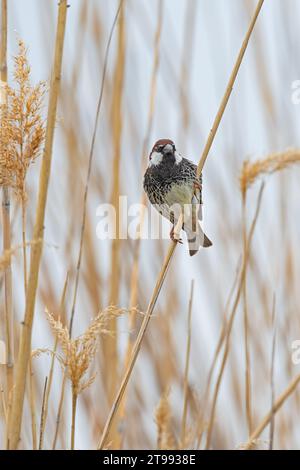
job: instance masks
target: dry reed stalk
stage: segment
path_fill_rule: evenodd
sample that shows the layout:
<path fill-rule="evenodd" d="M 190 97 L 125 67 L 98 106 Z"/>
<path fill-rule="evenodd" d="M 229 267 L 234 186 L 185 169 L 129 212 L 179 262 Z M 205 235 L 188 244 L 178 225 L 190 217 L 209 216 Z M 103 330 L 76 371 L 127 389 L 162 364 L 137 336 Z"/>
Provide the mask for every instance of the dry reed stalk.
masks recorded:
<path fill-rule="evenodd" d="M 274 376 L 275 362 L 276 339 L 276 298 L 274 293 L 273 297 L 272 316 L 273 337 L 272 341 L 271 362 L 271 379 L 270 377 L 271 385 L 271 414 L 272 412 L 270 423 L 270 431 L 269 446 L 269 450 L 273 450 L 274 435 L 275 427 L 275 416 L 274 412 L 275 392 Z"/>
<path fill-rule="evenodd" d="M 40 444 L 41 448 L 43 447 L 43 437 L 45 433 L 45 429 L 47 420 L 48 412 L 49 399 L 53 378 L 55 358 L 58 345 L 58 338 L 56 335 L 54 344 L 49 373 L 49 378 L 47 381 L 47 385 L 45 394 L 45 398 L 44 417 L 42 424 Z M 60 306 L 59 310 L 62 315 L 62 320 L 64 323 L 65 304 L 65 300 L 67 289 L 69 277 L 69 273 L 67 272 L 60 301 Z"/>
<path fill-rule="evenodd" d="M 190 358 L 191 342 L 191 326 L 192 310 L 194 290 L 194 279 L 191 282 L 191 288 L 189 302 L 188 310 L 187 333 L 187 341 L 186 354 L 184 376 L 184 384 L 183 388 L 184 392 L 184 400 L 182 417 L 181 426 L 181 448 L 184 448 L 186 440 L 186 424 L 187 416 L 188 394 L 188 379 Z"/>
<path fill-rule="evenodd" d="M 36 417 L 36 413 L 35 409 L 36 405 L 36 401 L 34 385 L 33 376 L 33 369 L 32 358 L 31 356 L 29 363 L 29 398 L 30 406 L 31 422 L 32 442 L 32 446 L 33 450 L 37 450 L 37 434 Z"/>
<path fill-rule="evenodd" d="M 100 439 L 97 448 L 101 450 L 106 443 L 108 434 L 110 430 L 114 417 L 117 412 L 124 393 L 140 350 L 141 344 L 151 317 L 166 275 L 177 243 L 172 242 L 170 246 L 165 260 L 160 272 L 148 307 L 136 340 L 132 350 L 131 358 L 121 383 L 114 402 L 112 406 Z"/>
<path fill-rule="evenodd" d="M 14 380 L 14 355 L 13 332 L 13 310 L 12 287 L 12 272 L 10 262 L 7 263 L 4 275 L 5 303 L 5 332 L 6 354 L 6 383 L 7 401 L 8 405 L 7 410 L 9 418 L 11 408 L 11 403 Z M 7 0 L 2 0 L 1 7 L 1 38 L 0 61 L 0 93 L 1 115 L 1 152 L 8 153 L 8 144 L 7 139 L 3 139 L 3 132 L 6 132 L 7 110 L 7 21 Z M 2 191 L 3 192 L 2 201 L 2 213 L 3 235 L 3 251 L 11 250 L 11 232 L 10 209 L 10 195 L 9 186 L 4 183 Z M 8 435 L 8 430 L 5 431 Z"/>
<path fill-rule="evenodd" d="M 230 337 L 234 319 L 236 314 L 237 309 L 240 299 L 242 291 L 243 281 L 247 264 L 249 259 L 250 253 L 251 244 L 259 213 L 261 205 L 263 192 L 264 188 L 264 183 L 262 183 L 259 193 L 255 212 L 253 220 L 250 229 L 249 234 L 247 238 L 248 242 L 247 248 L 244 254 L 241 273 L 236 294 L 227 327 L 227 333 L 224 353 L 214 392 L 209 422 L 208 425 L 206 443 L 206 450 L 210 449 L 210 446 L 215 415 L 217 400 L 221 383 L 227 360 L 230 347 Z"/>
<path fill-rule="evenodd" d="M 118 30 L 117 52 L 113 83 L 113 94 L 111 114 L 113 145 L 112 184 L 110 201 L 116 212 L 116 237 L 111 241 L 109 292 L 109 305 L 117 305 L 118 301 L 120 284 L 120 245 L 119 232 L 121 215 L 119 206 L 120 184 L 121 141 L 122 135 L 122 106 L 125 64 L 125 33 L 124 4 L 122 4 L 120 12 Z M 105 358 L 105 369 L 104 373 L 106 377 L 105 384 L 105 388 L 108 405 L 111 406 L 116 392 L 119 379 L 118 342 L 118 336 L 116 319 L 112 318 L 109 327 L 110 331 L 114 331 L 114 335 L 104 338 L 103 343 L 103 354 Z M 113 448 L 119 448 L 120 437 L 116 427 L 111 430 L 111 439 L 113 442 Z"/>
<path fill-rule="evenodd" d="M 266 110 L 265 114 L 269 117 L 270 120 L 274 120 L 276 113 L 276 104 L 274 98 L 272 94 L 272 89 L 270 86 L 269 68 L 264 56 L 264 50 L 261 46 L 263 39 L 261 33 L 264 30 L 258 28 L 256 32 L 256 36 L 253 42 L 253 50 L 255 55 L 255 59 L 259 82 L 264 106 L 261 106 L 262 110 Z M 274 137 L 270 131 L 270 126 L 265 126 L 266 131 L 269 131 L 269 140 L 271 144 Z M 251 1 L 247 0 L 246 3 L 246 8 L 251 15 L 251 7 L 252 9 Z M 242 7 L 244 8 L 244 4 Z"/>
<path fill-rule="evenodd" d="M 71 450 L 74 450 L 75 446 L 75 431 L 76 417 L 77 403 L 78 395 L 76 392 L 76 391 L 72 385 L 72 414 L 71 433 Z"/>
<path fill-rule="evenodd" d="M 216 348 L 214 353 L 212 362 L 209 369 L 207 381 L 205 386 L 205 390 L 203 396 L 203 403 L 200 414 L 198 419 L 200 424 L 197 440 L 197 448 L 199 448 L 201 444 L 202 439 L 204 430 L 203 422 L 205 411 L 207 408 L 208 401 L 211 384 L 214 370 L 215 370 L 218 358 L 222 348 L 224 341 L 226 337 L 228 325 L 228 311 L 239 279 L 240 273 L 240 259 L 238 265 L 232 286 L 229 293 L 225 306 L 224 311 L 224 317 L 222 326 Z"/>
<path fill-rule="evenodd" d="M 86 221 L 87 205 L 87 201 L 89 186 L 91 172 L 94 154 L 94 150 L 99 118 L 102 105 L 105 81 L 107 69 L 109 52 L 114 30 L 115 29 L 120 12 L 124 0 L 120 0 L 119 5 L 110 30 L 108 41 L 106 46 L 102 76 L 100 89 L 95 118 L 94 126 L 91 143 L 89 155 L 87 176 L 85 186 L 83 202 L 83 207 L 81 227 L 79 251 L 76 269 L 75 285 L 69 329 L 70 331 L 70 335 L 72 335 L 73 322 L 74 318 L 77 299 L 80 272 L 82 259 L 83 243 Z"/>
<path fill-rule="evenodd" d="M 141 205 L 142 209 L 136 235 L 137 235 L 134 250 L 134 256 L 130 282 L 130 297 L 129 332 L 123 369 L 123 373 L 125 372 L 128 366 L 133 346 L 133 335 L 130 333 L 134 330 L 136 317 L 136 307 L 138 302 L 139 268 L 139 264 L 141 241 L 141 236 L 145 213 L 146 201 L 146 195 L 144 191 L 141 198 Z M 149 107 L 147 121 L 147 125 L 145 137 L 143 142 L 141 160 L 142 158 L 142 177 L 145 170 L 145 156 L 149 147 L 149 143 L 153 122 L 155 106 L 155 101 L 157 85 L 157 75 L 159 66 L 160 50 L 160 42 L 163 19 L 163 2 L 160 0 L 158 4 L 158 20 L 154 40 L 154 56 L 153 67 L 151 77 Z M 116 417 L 116 422 L 120 419 L 122 423 L 125 419 L 126 399 L 126 393 L 121 402 L 118 417 Z"/>
<path fill-rule="evenodd" d="M 13 255 L 15 255 L 18 250 L 23 249 L 23 244 L 21 244 L 4 251 L 4 252 L 0 257 L 0 271 L 5 270 L 7 266 L 11 263 L 11 259 Z M 26 242 L 26 246 L 31 246 L 37 243 L 41 243 L 41 240 L 34 241 L 34 240 L 30 242 Z"/>
<path fill-rule="evenodd" d="M 176 242 L 171 242 L 156 283 L 148 308 L 132 351 L 130 362 L 122 380 L 121 384 L 111 408 L 98 445 L 98 449 L 102 449 L 105 444 L 115 416 L 117 412 L 124 393 L 133 369 L 146 331 L 160 291 L 162 287 L 167 271 L 176 247 Z M 218 112 L 201 157 L 196 171 L 200 174 L 202 170 L 226 107 L 243 57 L 257 18 L 264 0 L 260 0 L 257 5 L 254 16 L 247 32 L 228 84 L 226 88 L 225 94 L 221 102 Z"/>
<path fill-rule="evenodd" d="M 165 392 L 161 397 L 155 413 L 155 420 L 157 428 L 157 449 L 162 450 L 173 450 L 177 448 L 176 442 L 172 430 L 172 417 L 171 408 L 169 402 L 169 392 Z"/>
<path fill-rule="evenodd" d="M 37 244 L 31 248 L 31 258 L 24 320 L 21 327 L 19 354 L 18 358 L 16 376 L 16 385 L 14 391 L 11 418 L 9 421 L 9 437 L 8 448 L 12 449 L 16 449 L 18 445 L 20 436 L 27 369 L 30 358 L 31 338 L 39 270 L 42 251 L 42 244 Z M 33 239 L 38 239 L 43 238 L 45 213 L 51 165 L 53 141 L 55 124 L 57 103 L 60 81 L 67 8 L 67 0 L 61 0 L 58 9 L 58 16 L 55 46 L 55 52 L 53 74 L 51 81 L 46 132 L 44 154 L 41 167 L 36 217 L 33 234 Z"/>
<path fill-rule="evenodd" d="M 41 410 L 40 425 L 39 446 L 39 450 L 42 450 L 44 433 L 45 425 L 44 426 L 45 414 L 45 402 L 47 386 L 48 377 L 46 377 L 45 380 L 43 392 L 42 406 Z"/>
<path fill-rule="evenodd" d="M 251 449 L 257 438 L 258 438 L 265 428 L 270 422 L 272 418 L 282 406 L 285 402 L 288 397 L 295 391 L 297 386 L 300 381 L 300 373 L 292 380 L 288 386 L 277 399 L 274 403 L 273 409 L 270 410 L 265 416 L 260 423 L 252 433 L 247 442 L 241 446 L 243 450 L 247 450 Z"/>
<path fill-rule="evenodd" d="M 64 399 L 65 387 L 67 379 L 67 373 L 65 369 L 62 385 L 61 392 L 58 409 L 55 426 L 55 432 L 53 441 L 52 446 L 52 450 L 55 450 L 57 442 L 59 430 L 59 425 L 60 425 Z"/>
<path fill-rule="evenodd" d="M 252 429 L 252 417 L 251 394 L 251 374 L 250 363 L 249 340 L 249 327 L 248 314 L 247 291 L 247 264 L 246 262 L 244 273 L 242 280 L 242 289 L 243 309 L 244 331 L 245 362 L 245 398 L 246 414 L 248 430 L 248 434 L 251 435 Z M 245 259 L 247 249 L 248 245 L 247 234 L 246 209 L 246 194 L 242 199 L 242 227 L 243 241 L 243 258 Z"/>
<path fill-rule="evenodd" d="M 246 209 L 247 191 L 256 180 L 261 176 L 265 174 L 271 174 L 282 170 L 292 165 L 300 162 L 300 152 L 296 150 L 289 150 L 287 151 L 269 155 L 265 158 L 252 162 L 248 161 L 244 162 L 240 178 L 240 185 L 242 196 L 243 229 L 243 237 L 244 253 L 247 245 L 246 224 Z M 251 436 L 252 428 L 251 395 L 250 360 L 248 340 L 248 318 L 247 309 L 246 282 L 247 267 L 246 266 L 243 282 L 244 319 L 245 356 L 246 360 L 246 382 L 245 386 L 247 419 L 249 434 Z"/>
<path fill-rule="evenodd" d="M 192 69 L 190 65 L 194 59 L 193 55 L 195 51 L 194 44 L 195 29 L 197 14 L 197 8 L 199 4 L 197 1 L 192 1 L 188 2 L 185 2 L 186 6 L 184 25 L 184 33 L 182 57 L 179 84 L 179 99 L 182 118 L 179 122 L 178 136 L 180 136 L 178 140 L 182 143 L 188 138 L 188 133 L 191 117 L 189 97 L 190 83 L 191 71 Z"/>
<path fill-rule="evenodd" d="M 250 39 L 253 30 L 257 19 L 264 2 L 264 0 L 259 0 L 256 7 L 254 14 L 251 21 L 241 48 L 237 59 L 233 69 L 224 95 L 219 109 L 210 132 L 209 136 L 202 154 L 198 165 L 197 172 L 198 176 L 200 175 L 204 166 L 217 131 L 225 110 L 241 65 L 242 61 Z"/>
<path fill-rule="evenodd" d="M 8 419 L 7 412 L 7 407 L 5 399 L 5 393 L 4 388 L 1 383 L 0 386 L 0 388 L 1 400 L 3 412 L 4 417 L 6 425 L 7 427 L 7 417 Z"/>

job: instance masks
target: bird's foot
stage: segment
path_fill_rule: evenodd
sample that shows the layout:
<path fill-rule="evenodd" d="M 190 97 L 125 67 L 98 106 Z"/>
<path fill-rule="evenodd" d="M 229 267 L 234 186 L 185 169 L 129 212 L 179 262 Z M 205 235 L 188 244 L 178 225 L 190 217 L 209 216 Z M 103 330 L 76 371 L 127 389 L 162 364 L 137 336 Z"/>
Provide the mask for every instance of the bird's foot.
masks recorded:
<path fill-rule="evenodd" d="M 194 182 L 194 187 L 195 191 L 197 190 L 201 191 L 202 190 L 202 186 L 199 182 L 195 181 Z"/>
<path fill-rule="evenodd" d="M 179 235 L 180 234 L 175 233 L 174 226 L 173 226 L 170 232 L 170 236 L 171 240 L 175 242 L 176 243 L 184 244 L 183 243 L 183 242 Z"/>

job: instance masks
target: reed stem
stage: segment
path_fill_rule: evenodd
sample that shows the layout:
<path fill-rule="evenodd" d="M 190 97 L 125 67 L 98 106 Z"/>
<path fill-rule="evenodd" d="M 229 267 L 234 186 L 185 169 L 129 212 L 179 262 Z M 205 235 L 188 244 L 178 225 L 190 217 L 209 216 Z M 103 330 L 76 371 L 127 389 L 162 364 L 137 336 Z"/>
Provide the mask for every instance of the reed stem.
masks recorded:
<path fill-rule="evenodd" d="M 72 415 L 71 434 L 71 450 L 74 450 L 75 442 L 75 432 L 76 416 L 77 400 L 78 396 L 74 389 L 74 387 L 72 387 Z"/>
<path fill-rule="evenodd" d="M 11 260 L 9 259 L 4 272 L 5 317 L 5 331 L 6 353 L 6 376 L 7 386 L 6 391 L 8 420 L 11 412 L 11 405 L 14 377 L 14 352 L 13 329 L 13 310 L 12 287 L 12 277 Z M 0 61 L 0 77 L 1 81 L 0 86 L 0 102 L 4 105 L 2 113 L 7 113 L 7 0 L 2 0 L 1 5 L 1 38 Z M 3 186 L 2 193 L 2 213 L 3 235 L 3 251 L 11 250 L 11 243 L 10 194 L 9 186 Z"/>
<path fill-rule="evenodd" d="M 16 371 L 16 385 L 14 390 L 12 411 L 9 423 L 9 436 L 8 449 L 16 449 L 18 445 L 20 436 L 26 380 L 27 371 L 31 353 L 31 338 L 39 270 L 42 252 L 42 243 L 36 243 L 31 248 L 31 254 L 29 275 L 24 320 L 21 327 L 19 353 Z M 67 0 L 61 0 L 59 4 L 53 73 L 51 81 L 47 121 L 44 154 L 42 161 L 40 176 L 36 217 L 33 234 L 33 240 L 43 240 L 45 214 L 52 157 L 52 153 L 58 95 L 60 86 L 62 59 L 65 31 L 67 11 Z"/>

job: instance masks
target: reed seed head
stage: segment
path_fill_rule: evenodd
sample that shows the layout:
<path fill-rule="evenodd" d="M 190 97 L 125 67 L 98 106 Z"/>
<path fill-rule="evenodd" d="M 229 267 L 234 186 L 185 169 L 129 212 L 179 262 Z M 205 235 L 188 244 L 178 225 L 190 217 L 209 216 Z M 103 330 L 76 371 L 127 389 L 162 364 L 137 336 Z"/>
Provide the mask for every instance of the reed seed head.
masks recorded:
<path fill-rule="evenodd" d="M 26 192 L 25 183 L 27 172 L 31 164 L 37 159 L 41 152 L 45 136 L 45 124 L 42 114 L 43 103 L 46 90 L 46 82 L 40 82 L 36 85 L 32 86 L 30 80 L 30 68 L 27 57 L 27 51 L 23 42 L 20 39 L 18 53 L 14 58 L 14 87 L 6 86 L 7 98 L 1 105 L 1 115 L 0 138 L 1 142 L 0 157 L 0 184 L 6 186 L 13 188 L 18 197 L 24 201 L 26 198 Z"/>

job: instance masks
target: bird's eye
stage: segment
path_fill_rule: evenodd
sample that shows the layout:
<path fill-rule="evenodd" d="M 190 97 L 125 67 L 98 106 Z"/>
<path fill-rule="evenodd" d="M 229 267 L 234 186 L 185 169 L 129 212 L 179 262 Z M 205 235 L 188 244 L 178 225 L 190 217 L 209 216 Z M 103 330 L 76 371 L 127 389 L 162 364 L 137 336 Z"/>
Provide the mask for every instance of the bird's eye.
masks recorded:
<path fill-rule="evenodd" d="M 158 149 L 159 152 L 162 152 L 164 148 L 163 144 L 162 146 L 159 146 Z"/>

